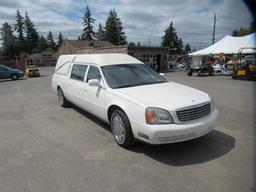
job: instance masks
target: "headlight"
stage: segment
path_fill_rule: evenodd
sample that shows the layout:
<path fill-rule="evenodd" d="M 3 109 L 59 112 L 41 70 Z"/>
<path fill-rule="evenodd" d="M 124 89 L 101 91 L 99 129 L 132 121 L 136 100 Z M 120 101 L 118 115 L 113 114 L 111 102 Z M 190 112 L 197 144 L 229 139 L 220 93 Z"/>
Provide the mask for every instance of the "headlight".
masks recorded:
<path fill-rule="evenodd" d="M 215 110 L 214 109 L 214 102 L 213 98 L 210 98 L 211 104 L 211 111 Z"/>
<path fill-rule="evenodd" d="M 151 107 L 148 107 L 147 109 L 146 107 L 145 114 L 147 124 L 152 124 L 150 125 L 159 124 L 169 124 L 173 123 L 173 122 L 172 118 L 169 112 L 163 109 Z"/>

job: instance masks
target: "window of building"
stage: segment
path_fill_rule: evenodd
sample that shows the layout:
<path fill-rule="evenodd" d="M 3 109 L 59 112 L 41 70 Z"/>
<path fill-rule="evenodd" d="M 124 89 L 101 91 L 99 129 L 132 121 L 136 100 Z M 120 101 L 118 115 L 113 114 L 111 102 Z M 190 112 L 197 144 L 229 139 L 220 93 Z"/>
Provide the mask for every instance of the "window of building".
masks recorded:
<path fill-rule="evenodd" d="M 135 53 L 135 58 L 136 58 L 146 64 L 153 65 L 157 64 L 157 60 L 156 57 L 157 53 L 142 53 L 144 54 L 140 53 Z"/>

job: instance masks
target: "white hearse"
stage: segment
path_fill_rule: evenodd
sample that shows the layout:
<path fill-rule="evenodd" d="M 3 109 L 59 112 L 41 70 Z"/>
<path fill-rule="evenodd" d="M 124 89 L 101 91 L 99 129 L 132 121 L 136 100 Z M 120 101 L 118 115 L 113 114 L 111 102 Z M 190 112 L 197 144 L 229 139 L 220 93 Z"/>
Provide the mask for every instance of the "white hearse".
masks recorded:
<path fill-rule="evenodd" d="M 166 79 L 138 60 L 126 54 L 82 54 L 80 55 L 63 55 L 59 57 L 52 80 L 52 88 L 57 95 L 59 104 L 64 107 L 70 102 L 85 110 L 104 121 L 110 124 L 115 141 L 120 145 L 124 147 L 131 146 L 137 139 L 151 144 L 160 144 L 178 142 L 193 139 L 204 135 L 211 131 L 218 116 L 218 112 L 214 107 L 213 101 L 209 95 L 196 89 L 172 82 L 167 81 Z"/>

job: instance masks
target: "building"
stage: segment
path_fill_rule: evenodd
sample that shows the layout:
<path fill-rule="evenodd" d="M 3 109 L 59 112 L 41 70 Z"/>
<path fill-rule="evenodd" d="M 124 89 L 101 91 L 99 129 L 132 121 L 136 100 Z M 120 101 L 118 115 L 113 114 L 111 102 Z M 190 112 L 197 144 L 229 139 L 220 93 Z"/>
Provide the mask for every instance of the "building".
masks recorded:
<path fill-rule="evenodd" d="M 167 69 L 168 58 L 170 53 L 168 48 L 166 47 L 160 47 L 138 46 L 116 46 L 106 41 L 102 41 L 96 42 L 98 41 L 89 42 L 91 41 L 73 40 L 65 40 L 61 45 L 57 52 L 59 54 L 57 55 L 70 54 L 82 54 L 105 53 L 121 53 L 128 54 L 134 57 L 158 71 L 166 71 Z"/>
<path fill-rule="evenodd" d="M 34 54 L 31 56 L 34 64 L 38 66 L 55 66 L 57 61 L 57 57 L 56 53 L 46 52 L 41 52 L 43 53 L 38 53 Z"/>
<path fill-rule="evenodd" d="M 95 41 L 77 40 L 64 40 L 57 51 L 58 57 L 59 55 L 72 54 L 76 54 L 80 50 L 87 49 L 88 53 L 92 53 L 90 52 L 95 48 L 103 47 L 114 46 L 113 44 L 107 41 Z"/>

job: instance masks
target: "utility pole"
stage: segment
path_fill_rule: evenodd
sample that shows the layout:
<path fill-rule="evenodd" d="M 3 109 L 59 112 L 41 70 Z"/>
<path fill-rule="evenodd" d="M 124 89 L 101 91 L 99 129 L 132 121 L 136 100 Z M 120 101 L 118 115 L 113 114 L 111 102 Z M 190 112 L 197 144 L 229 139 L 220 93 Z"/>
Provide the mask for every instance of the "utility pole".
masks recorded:
<path fill-rule="evenodd" d="M 215 40 L 215 35 L 216 21 L 216 12 L 214 16 L 214 20 L 213 33 L 212 44 L 214 44 Z"/>

